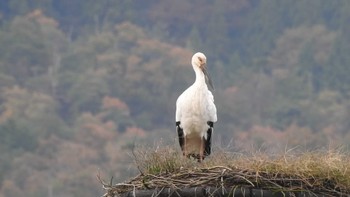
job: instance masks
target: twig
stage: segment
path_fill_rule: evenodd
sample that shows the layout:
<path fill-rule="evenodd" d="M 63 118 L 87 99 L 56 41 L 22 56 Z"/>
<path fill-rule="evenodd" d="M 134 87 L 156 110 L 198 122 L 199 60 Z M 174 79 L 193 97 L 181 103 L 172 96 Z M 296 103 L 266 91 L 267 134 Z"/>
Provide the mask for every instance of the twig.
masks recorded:
<path fill-rule="evenodd" d="M 132 154 L 136 163 L 136 166 L 141 175 L 143 175 L 144 174 L 140 167 L 139 162 L 138 158 L 137 160 L 137 155 L 135 153 L 135 140 L 134 143 L 132 145 Z"/>

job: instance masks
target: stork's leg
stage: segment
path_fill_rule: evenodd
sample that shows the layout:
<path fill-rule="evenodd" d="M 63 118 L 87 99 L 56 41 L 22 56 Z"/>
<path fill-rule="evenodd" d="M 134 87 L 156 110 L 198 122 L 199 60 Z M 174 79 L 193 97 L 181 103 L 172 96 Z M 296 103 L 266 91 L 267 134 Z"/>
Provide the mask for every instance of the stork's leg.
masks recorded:
<path fill-rule="evenodd" d="M 200 151 L 199 155 L 198 162 L 202 162 L 202 161 L 204 157 L 204 141 L 202 137 L 201 138 L 200 147 Z"/>
<path fill-rule="evenodd" d="M 183 156 L 188 157 L 189 157 L 187 154 L 187 139 L 186 138 L 188 137 L 184 136 L 183 150 Z"/>

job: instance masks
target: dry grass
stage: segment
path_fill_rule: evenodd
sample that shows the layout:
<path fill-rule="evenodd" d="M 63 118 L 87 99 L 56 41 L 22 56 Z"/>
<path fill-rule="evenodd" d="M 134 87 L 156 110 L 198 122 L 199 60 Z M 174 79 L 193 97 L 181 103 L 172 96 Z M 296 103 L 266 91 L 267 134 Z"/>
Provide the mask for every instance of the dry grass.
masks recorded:
<path fill-rule="evenodd" d="M 137 166 L 140 172 L 140 175 L 125 183 L 115 185 L 102 183 L 109 194 L 118 194 L 134 190 L 162 188 L 185 188 L 202 186 L 207 187 L 225 188 L 244 187 L 258 188 L 277 191 L 306 191 L 316 194 L 322 194 L 328 196 L 338 196 L 350 194 L 350 159 L 349 155 L 340 151 L 318 151 L 298 153 L 287 152 L 283 154 L 275 155 L 269 155 L 259 152 L 247 154 L 230 153 L 226 153 L 222 151 L 217 151 L 202 163 L 198 163 L 194 160 L 190 160 L 183 157 L 177 148 L 169 147 L 153 150 L 140 149 L 134 152 L 135 160 Z"/>

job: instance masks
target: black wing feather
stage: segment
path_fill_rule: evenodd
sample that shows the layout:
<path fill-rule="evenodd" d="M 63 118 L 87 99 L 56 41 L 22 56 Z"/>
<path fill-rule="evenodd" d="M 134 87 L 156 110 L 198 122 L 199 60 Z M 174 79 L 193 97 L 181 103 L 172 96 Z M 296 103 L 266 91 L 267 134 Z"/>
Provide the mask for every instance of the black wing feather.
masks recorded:
<path fill-rule="evenodd" d="M 213 129 L 213 124 L 214 126 L 213 122 L 209 121 L 207 123 L 209 127 L 207 131 L 207 139 L 204 139 L 205 143 L 204 155 L 207 156 L 211 154 L 211 140 Z"/>
<path fill-rule="evenodd" d="M 183 130 L 180 126 L 180 121 L 177 121 L 176 124 L 177 133 L 178 133 L 179 142 L 182 152 L 184 149 L 184 134 Z"/>

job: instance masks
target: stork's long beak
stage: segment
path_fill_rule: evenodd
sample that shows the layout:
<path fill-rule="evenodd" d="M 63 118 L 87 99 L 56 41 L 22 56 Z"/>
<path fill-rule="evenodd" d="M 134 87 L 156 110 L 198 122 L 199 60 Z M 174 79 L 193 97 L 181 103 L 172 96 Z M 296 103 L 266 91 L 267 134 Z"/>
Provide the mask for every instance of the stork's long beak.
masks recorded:
<path fill-rule="evenodd" d="M 210 87 L 213 91 L 214 89 L 214 87 L 210 76 L 207 70 L 206 64 L 205 64 L 200 67 L 205 76 L 206 82 Z"/>

